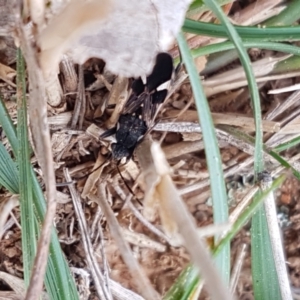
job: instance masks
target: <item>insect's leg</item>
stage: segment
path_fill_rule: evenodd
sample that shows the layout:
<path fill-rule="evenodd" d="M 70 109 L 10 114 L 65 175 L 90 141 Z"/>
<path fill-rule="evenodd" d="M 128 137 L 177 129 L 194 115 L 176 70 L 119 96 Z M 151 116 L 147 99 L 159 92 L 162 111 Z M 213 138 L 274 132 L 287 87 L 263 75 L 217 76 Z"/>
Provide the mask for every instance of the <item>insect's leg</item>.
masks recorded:
<path fill-rule="evenodd" d="M 147 82 L 146 85 L 149 92 L 151 92 L 155 90 L 162 84 L 169 81 L 171 79 L 173 71 L 173 60 L 171 55 L 167 53 L 159 53 L 156 58 L 156 62 L 152 72 L 147 78 Z"/>
<path fill-rule="evenodd" d="M 151 96 L 151 100 L 152 104 L 159 104 L 163 103 L 168 93 L 168 90 L 166 89 L 158 91 L 157 91 L 152 94 Z"/>
<path fill-rule="evenodd" d="M 132 195 L 141 206 L 143 206 L 143 205 L 135 196 L 132 190 L 127 183 L 124 178 L 120 171 L 119 166 L 120 160 L 117 165 L 117 168 L 118 172 L 124 183 L 127 188 Z M 125 201 L 124 206 L 126 203 Z"/>
<path fill-rule="evenodd" d="M 175 72 L 175 77 L 179 74 L 183 66 L 183 62 L 181 53 L 179 50 L 179 62 L 175 69 L 174 74 Z"/>
<path fill-rule="evenodd" d="M 107 130 L 99 136 L 101 137 L 99 138 L 105 138 L 110 136 L 116 133 L 117 129 L 118 128 L 114 127 L 112 128 Z"/>
<path fill-rule="evenodd" d="M 144 93 L 145 86 L 141 78 L 139 78 L 134 80 L 131 86 L 132 92 L 137 96 L 139 96 L 143 91 Z"/>
<path fill-rule="evenodd" d="M 105 166 L 106 163 L 107 165 L 109 160 L 110 161 L 112 157 L 112 156 L 110 153 L 109 155 L 105 161 L 98 166 L 98 167 L 87 174 L 83 176 L 76 178 L 76 181 L 86 178 L 92 174 L 96 171 L 100 169 L 100 168 Z"/>
<path fill-rule="evenodd" d="M 134 194 L 132 190 L 129 186 L 121 173 L 120 169 L 119 168 L 120 160 L 117 164 L 117 169 L 119 174 L 125 185 L 131 194 L 134 196 Z"/>

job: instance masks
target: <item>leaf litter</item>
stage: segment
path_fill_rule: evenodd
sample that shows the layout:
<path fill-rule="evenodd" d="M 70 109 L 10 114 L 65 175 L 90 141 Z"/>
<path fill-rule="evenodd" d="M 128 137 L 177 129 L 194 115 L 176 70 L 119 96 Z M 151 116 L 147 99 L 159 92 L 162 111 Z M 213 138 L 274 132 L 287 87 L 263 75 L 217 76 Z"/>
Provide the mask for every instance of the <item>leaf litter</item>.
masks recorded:
<path fill-rule="evenodd" d="M 91 241 L 96 261 L 102 267 L 107 261 L 110 280 L 120 283 L 124 288 L 138 292 L 137 285 L 132 281 L 127 268 L 120 256 L 119 249 L 108 229 L 107 218 L 102 212 L 97 218 L 98 222 L 94 223 L 99 208 L 95 198 L 98 177 L 105 180 L 108 195 L 107 200 L 121 227 L 123 236 L 156 291 L 162 296 L 173 283 L 179 273 L 190 259 L 183 247 L 177 247 L 179 242 L 172 238 L 178 229 L 172 225 L 164 225 L 165 221 L 160 220 L 158 216 L 158 204 L 150 197 L 144 199 L 144 194 L 148 194 L 158 180 L 156 176 L 139 169 L 142 164 L 140 156 L 147 157 L 146 153 L 138 148 L 133 162 L 120 168 L 126 184 L 114 167 L 104 165 L 91 174 L 88 180 L 81 178 L 105 161 L 109 152 L 107 143 L 100 142 L 98 138 L 115 111 L 107 105 L 117 102 L 110 99 L 112 91 L 108 92 L 109 85 L 122 81 L 122 77 L 111 76 L 101 81 L 105 83 L 90 91 L 84 87 L 86 107 L 85 111 L 79 111 L 79 118 L 84 116 L 82 130 L 70 129 L 68 125 L 70 121 L 76 100 L 74 84 L 78 84 L 79 74 L 77 68 L 69 58 L 65 57 L 66 70 L 61 72 L 65 75 L 62 86 L 64 93 L 63 103 L 48 109 L 49 122 L 52 132 L 52 142 L 55 161 L 57 182 L 64 182 L 63 167 L 67 167 L 73 179 L 78 178 L 76 185 L 77 193 L 86 200 L 81 199 L 87 231 L 94 232 Z M 185 140 L 183 133 L 176 131 L 172 133 L 168 129 L 162 147 L 173 170 L 170 175 L 176 184 L 190 212 L 194 217 L 197 226 L 202 227 L 212 223 L 212 213 L 209 204 L 209 195 L 206 164 L 200 140 L 193 141 Z M 276 194 L 279 210 L 285 221 L 284 232 L 292 285 L 297 288 L 300 263 L 297 258 L 299 246 L 296 239 L 299 221 L 299 182 L 291 176 Z M 87 256 L 78 232 L 78 218 L 70 201 L 68 187 L 59 187 L 58 206 L 55 221 L 63 249 L 71 266 L 80 270 L 87 270 Z M 268 91 L 298 83 L 296 77 L 273 79 L 268 78 L 260 86 L 264 114 L 269 117 L 264 122 L 277 127 L 279 122 L 282 131 L 274 130 L 269 144 L 276 143 L 281 136 L 290 139 L 298 134 L 297 125 L 294 132 L 283 131 L 287 126 L 284 121 L 291 110 L 297 108 L 297 92 L 267 96 Z M 243 125 L 251 126 L 248 120 L 252 118 L 248 98 L 247 87 L 239 93 L 232 89 L 240 89 L 243 85 L 231 86 L 224 84 L 225 88 L 209 98 L 212 112 L 221 118 L 227 119 L 229 125 L 236 126 L 241 130 L 251 132 L 251 128 L 246 129 Z M 248 191 L 245 178 L 252 172 L 249 166 L 251 158 L 240 149 L 227 142 L 220 142 L 221 152 L 230 195 L 238 202 Z M 12 225 L 8 226 L 0 250 L 4 258 L 4 271 L 22 277 L 22 266 L 20 260 L 20 230 L 16 224 L 19 217 L 18 209 L 14 209 L 9 221 L 13 220 Z M 176 119 L 191 97 L 188 80 L 184 80 L 160 111 L 156 126 L 169 122 L 182 127 L 180 116 Z M 238 282 L 234 284 L 238 298 L 251 296 L 251 284 L 249 252 L 246 248 Z M 96 67 L 92 72 L 92 77 L 96 80 L 108 72 L 124 66 L 120 72 L 127 76 L 126 64 L 110 59 L 118 56 L 115 52 L 111 51 L 108 61 L 116 65 L 106 64 L 103 71 Z M 233 240 L 233 256 L 240 257 L 239 243 L 250 244 L 247 227 Z M 148 65 L 153 58 L 149 52 L 144 62 L 138 61 L 135 73 L 128 76 L 136 76 L 147 73 L 147 67 L 141 69 L 139 63 Z M 12 97 L 13 86 L 1 81 L 0 86 L 6 102 Z M 277 56 L 271 51 L 256 51 L 254 60 Z M 88 291 L 93 298 L 95 291 L 88 281 L 81 281 L 82 291 Z M 228 78 L 224 69 L 216 70 L 215 84 L 221 83 L 222 78 Z M 295 157 L 298 147 L 288 149 L 285 154 L 287 159 Z M 155 141 L 163 137 L 161 132 L 154 130 L 150 135 Z M 77 42 L 80 47 L 86 47 L 92 38 L 88 36 L 85 42 L 81 40 Z M 83 65 L 83 73 L 87 71 L 96 60 L 91 60 Z M 8 68 L 14 69 L 13 61 L 8 63 L 7 59 L 0 62 Z M 187 111 L 195 115 L 195 107 L 192 103 Z M 128 94 L 128 88 L 121 87 L 119 93 Z M 232 119 L 232 114 L 247 120 L 239 122 L 238 118 Z M 134 191 L 134 197 L 129 193 L 126 183 Z M 237 172 L 241 175 L 242 179 L 229 175 Z M 150 187 L 143 182 L 142 177 L 150 181 Z M 235 61 L 229 67 L 239 69 Z M 240 12 L 240 8 L 236 5 L 232 11 Z M 205 78 L 208 83 L 214 74 Z M 92 136 L 87 128 L 95 130 Z M 287 106 L 286 98 L 292 98 Z M 15 118 L 13 105 L 11 114 Z M 82 57 L 82 62 L 90 57 Z M 273 103 L 279 103 L 274 108 Z M 106 254 L 104 258 L 101 251 Z"/>

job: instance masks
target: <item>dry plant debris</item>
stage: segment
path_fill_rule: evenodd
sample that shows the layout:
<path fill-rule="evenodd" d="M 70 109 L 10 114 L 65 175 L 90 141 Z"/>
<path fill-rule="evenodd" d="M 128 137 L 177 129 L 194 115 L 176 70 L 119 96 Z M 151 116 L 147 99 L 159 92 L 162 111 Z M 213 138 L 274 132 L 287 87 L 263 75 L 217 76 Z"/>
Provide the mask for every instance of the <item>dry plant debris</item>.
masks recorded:
<path fill-rule="evenodd" d="M 99 190 L 98 180 L 105 183 L 106 200 L 119 225 L 120 232 L 135 260 L 140 264 L 149 294 L 157 298 L 164 294 L 173 283 L 190 258 L 177 235 L 178 229 L 169 219 L 165 210 L 159 210 L 157 202 L 149 195 L 157 182 L 157 175 L 151 170 L 141 170 L 142 160 L 150 157 L 150 147 L 145 140 L 130 163 L 120 167 L 122 178 L 116 168 L 107 162 L 109 151 L 109 141 L 100 141 L 98 137 L 107 128 L 114 125 L 120 112 L 120 99 L 127 100 L 131 78 L 124 77 L 145 74 L 154 60 L 153 52 L 134 55 L 138 68 L 131 72 L 127 68 L 128 53 L 144 46 L 132 44 L 123 56 L 111 50 L 107 57 L 97 49 L 97 55 L 88 48 L 93 45 L 94 35 L 87 36 L 78 42 L 71 56 L 81 63 L 93 56 L 107 59 L 106 66 L 100 59 L 91 59 L 79 67 L 68 56 L 64 56 L 60 64 L 61 76 L 59 84 L 59 101 L 48 107 L 47 113 L 51 136 L 51 144 L 55 167 L 56 183 L 62 183 L 69 180 L 76 180 L 73 197 L 81 206 L 80 213 L 76 212 L 72 203 L 68 186 L 58 187 L 55 223 L 63 250 L 74 272 L 82 299 L 94 298 L 105 290 L 108 299 L 126 299 L 125 295 L 134 299 L 143 299 L 137 293 L 142 290 L 130 274 L 121 256 L 119 246 L 109 228 L 108 217 L 99 206 L 98 194 Z M 209 182 L 201 137 L 201 133 L 189 83 L 186 76 L 180 79 L 161 110 L 150 137 L 155 140 L 163 139 L 162 146 L 172 170 L 170 174 L 198 227 L 203 227 L 212 223 L 212 212 L 209 203 Z M 213 75 L 207 75 L 204 82 L 215 122 L 221 137 L 219 141 L 225 174 L 228 182 L 228 196 L 232 199 L 231 222 L 235 219 L 254 192 L 249 172 L 252 161 L 252 149 L 246 147 L 237 139 L 225 134 L 218 125 L 230 125 L 250 134 L 254 129 L 246 86 L 241 69 L 235 61 L 229 67 L 215 71 Z M 253 55 L 254 66 L 257 65 L 256 73 L 259 78 L 264 117 L 263 125 L 268 147 L 299 135 L 299 92 L 288 92 L 280 88 L 299 84 L 298 73 L 292 73 L 288 76 L 267 76 L 277 62 L 284 58 L 273 51 L 257 51 Z M 3 238 L 0 245 L 1 261 L 1 290 L 11 288 L 14 292 L 11 298 L 23 295 L 21 254 L 19 212 L 11 195 L 7 195 L 1 190 L 0 220 L 8 218 L 0 227 Z M 277 205 L 284 219 L 283 226 L 288 264 L 292 286 L 296 289 L 300 289 L 299 278 L 300 271 L 299 246 L 300 209 L 299 205 L 300 185 L 295 178 L 289 177 L 276 196 Z M 233 241 L 233 257 L 235 261 L 231 287 L 240 299 L 252 298 L 249 250 L 245 245 L 250 245 L 247 227 Z M 16 121 L 16 114 L 13 100 L 15 91 L 15 49 L 8 38 L 1 38 L 0 65 L 0 89 L 11 116 Z M 275 1 L 261 1 L 263 8 L 250 3 L 242 10 L 237 4 L 232 7 L 232 19 L 238 24 L 253 24 L 253 8 L 262 11 L 260 17 L 271 10 Z M 285 152 L 285 156 L 297 169 L 299 147 L 297 146 Z M 210 39 L 192 36 L 189 41 L 192 46 L 214 41 Z M 277 170 L 278 164 L 269 158 L 269 171 Z M 94 280 L 104 269 L 106 272 L 97 286 Z M 123 3 L 114 14 L 116 19 L 127 2 Z M 67 46 L 55 58 L 58 67 L 61 56 Z M 81 100 L 81 105 L 77 110 L 77 116 L 74 121 L 74 109 Z M 117 69 L 123 76 L 115 76 L 111 72 Z M 1 27 L 0 32 L 9 32 L 9 27 Z M 68 169 L 70 177 L 65 178 L 64 168 Z M 121 32 L 115 32 L 115 36 L 126 36 Z M 108 290 L 100 289 L 101 285 L 108 286 Z M 132 2 L 133 8 L 141 2 Z M 157 21 L 149 18 L 150 25 Z M 160 23 L 167 18 L 161 15 Z M 134 198 L 128 189 L 128 185 L 134 194 Z M 79 57 L 84 48 L 85 54 Z M 119 43 L 128 44 L 121 39 Z M 277 90 L 278 94 L 268 92 Z M 35 162 L 36 171 L 40 170 Z M 176 18 L 171 10 L 171 17 Z M 116 43 L 115 48 L 122 48 Z M 87 180 L 84 176 L 90 174 Z"/>

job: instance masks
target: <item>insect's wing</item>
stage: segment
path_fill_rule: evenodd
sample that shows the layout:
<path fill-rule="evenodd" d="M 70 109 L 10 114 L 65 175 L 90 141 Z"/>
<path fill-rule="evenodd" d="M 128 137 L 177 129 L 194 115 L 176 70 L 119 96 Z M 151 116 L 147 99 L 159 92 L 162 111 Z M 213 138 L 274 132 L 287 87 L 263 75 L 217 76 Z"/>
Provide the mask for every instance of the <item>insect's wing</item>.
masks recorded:
<path fill-rule="evenodd" d="M 142 94 L 138 96 L 134 94 L 131 95 L 126 104 L 122 113 L 125 114 L 129 114 L 136 113 L 139 108 L 143 105 L 148 95 L 146 93 L 142 93 Z"/>
<path fill-rule="evenodd" d="M 160 91 L 155 91 L 154 93 L 150 94 L 148 94 L 148 97 L 145 102 L 143 108 L 143 118 L 149 128 L 150 128 L 154 125 L 154 121 L 157 111 L 159 107 L 164 101 L 167 95 L 168 91 L 169 90 L 165 89 Z"/>
<path fill-rule="evenodd" d="M 173 72 L 173 60 L 170 54 L 166 53 L 159 53 L 156 58 L 156 62 L 152 72 L 147 78 L 147 81 L 146 86 L 148 91 L 151 92 L 155 90 L 162 84 L 170 80 L 172 76 Z"/>
<path fill-rule="evenodd" d="M 147 92 L 142 108 L 142 118 L 146 124 L 148 128 L 152 121 L 152 108 L 153 106 L 151 100 L 151 95 L 148 93 Z"/>

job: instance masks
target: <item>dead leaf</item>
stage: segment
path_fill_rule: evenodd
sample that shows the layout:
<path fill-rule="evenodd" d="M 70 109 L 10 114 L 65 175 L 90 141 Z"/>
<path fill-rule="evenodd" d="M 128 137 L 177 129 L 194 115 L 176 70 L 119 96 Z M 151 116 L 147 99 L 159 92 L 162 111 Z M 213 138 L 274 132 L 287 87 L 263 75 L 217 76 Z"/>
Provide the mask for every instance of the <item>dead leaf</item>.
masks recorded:
<path fill-rule="evenodd" d="M 0 63 L 0 79 L 4 81 L 14 87 L 16 87 L 16 85 L 11 81 L 16 75 L 16 71 L 8 66 L 4 65 Z"/>
<path fill-rule="evenodd" d="M 25 284 L 23 280 L 17 277 L 7 273 L 0 271 L 0 279 L 7 283 L 16 293 L 19 296 L 23 299 L 25 298 L 26 291 L 25 286 Z"/>
<path fill-rule="evenodd" d="M 19 199 L 18 195 L 12 195 L 11 197 L 3 201 L 2 202 L 0 206 L 0 241 L 4 232 L 3 233 L 3 228 L 8 217 L 10 212 L 17 206 L 19 205 Z"/>
<path fill-rule="evenodd" d="M 76 63 L 82 64 L 90 58 L 95 57 L 105 60 L 107 69 L 113 73 L 126 77 L 138 77 L 149 73 L 153 66 L 157 53 L 168 49 L 181 27 L 184 20 L 185 14 L 191 0 L 176 1 L 172 0 L 154 0 L 150 1 L 128 0 L 118 0 L 90 1 L 83 5 L 80 0 L 72 0 L 57 16 L 52 19 L 46 29 L 41 32 L 39 40 L 42 51 L 41 56 L 41 62 L 45 70 L 56 68 L 63 53 L 68 49 L 68 53 Z M 97 9 L 93 7 L 99 5 Z"/>

